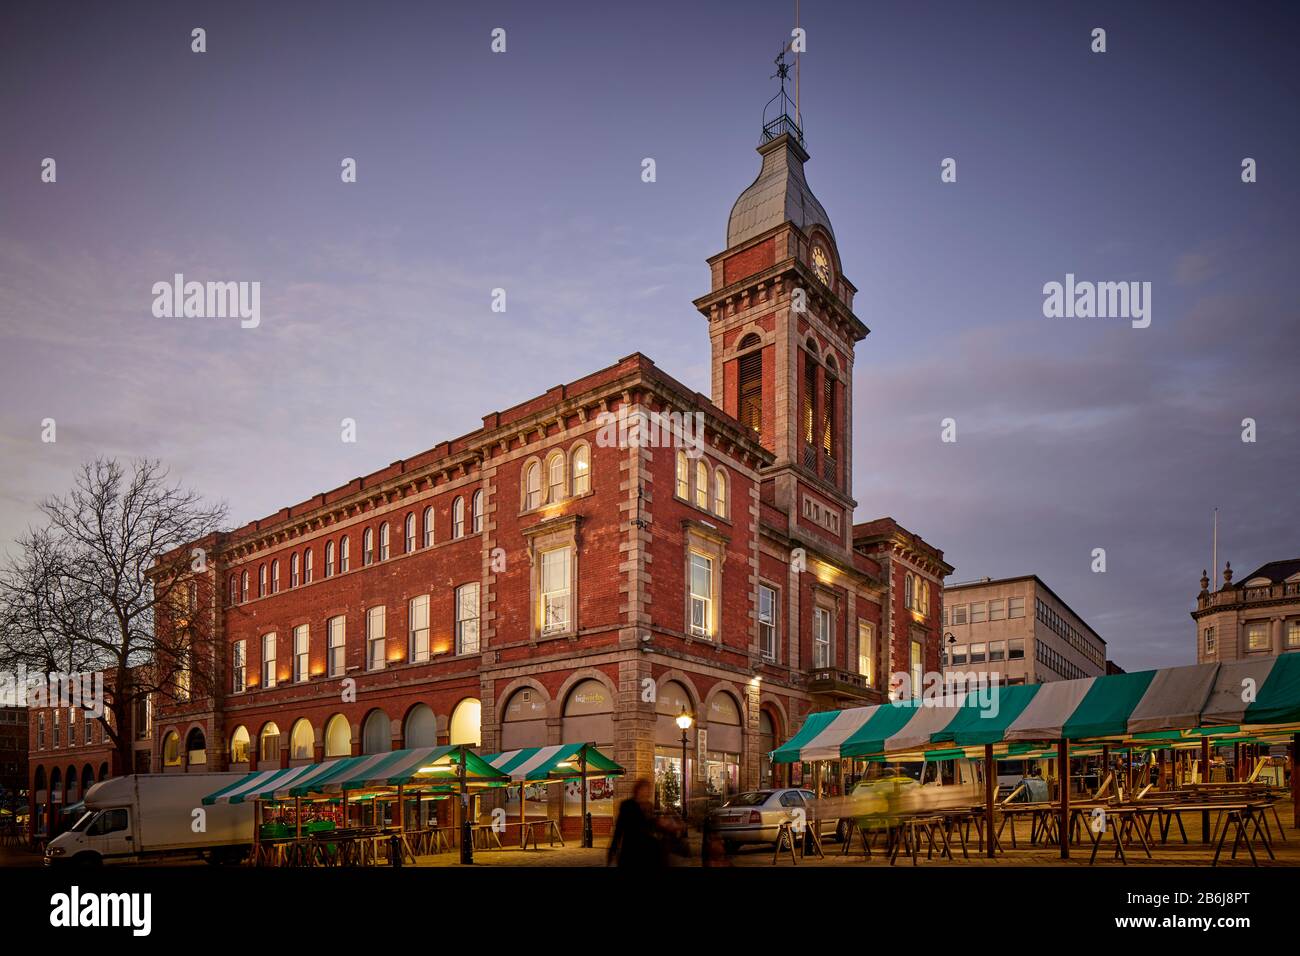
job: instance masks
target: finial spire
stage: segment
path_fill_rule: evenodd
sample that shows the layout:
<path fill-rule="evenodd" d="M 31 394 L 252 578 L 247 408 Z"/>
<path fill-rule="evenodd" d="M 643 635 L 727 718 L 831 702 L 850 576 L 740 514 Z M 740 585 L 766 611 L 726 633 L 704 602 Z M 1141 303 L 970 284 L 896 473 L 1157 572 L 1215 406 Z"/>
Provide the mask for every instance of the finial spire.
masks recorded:
<path fill-rule="evenodd" d="M 787 47 L 783 47 L 775 60 L 776 72 L 769 78 L 778 78 L 780 85 L 779 91 L 765 106 L 763 116 L 763 143 L 768 142 L 785 133 L 790 133 L 801 146 L 803 145 L 803 131 L 794 117 L 797 112 L 797 107 L 786 92 L 786 84 L 790 71 L 790 66 L 785 60 Z M 769 121 L 769 115 L 774 116 Z"/>

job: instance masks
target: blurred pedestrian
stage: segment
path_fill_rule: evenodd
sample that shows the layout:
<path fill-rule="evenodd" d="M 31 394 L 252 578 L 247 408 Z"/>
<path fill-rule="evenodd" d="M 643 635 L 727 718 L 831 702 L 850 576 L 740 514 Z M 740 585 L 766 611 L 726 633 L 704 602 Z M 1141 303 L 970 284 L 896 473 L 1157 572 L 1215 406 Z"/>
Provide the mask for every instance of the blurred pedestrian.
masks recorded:
<path fill-rule="evenodd" d="M 653 806 L 653 785 L 649 779 L 641 778 L 634 783 L 632 795 L 620 804 L 607 856 L 607 864 L 616 864 L 621 867 L 640 868 L 662 867 L 665 863 L 659 824 L 655 816 Z"/>

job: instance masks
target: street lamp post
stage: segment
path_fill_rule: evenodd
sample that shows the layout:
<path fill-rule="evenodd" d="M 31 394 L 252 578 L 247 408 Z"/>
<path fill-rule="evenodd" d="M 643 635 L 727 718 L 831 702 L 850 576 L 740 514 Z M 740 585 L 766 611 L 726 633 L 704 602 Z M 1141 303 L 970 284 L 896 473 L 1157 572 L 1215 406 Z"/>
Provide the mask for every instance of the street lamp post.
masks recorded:
<path fill-rule="evenodd" d="M 688 775 L 687 770 L 688 738 L 687 733 L 693 722 L 692 716 L 683 704 L 681 712 L 676 719 L 676 723 L 681 730 L 682 754 L 682 778 L 681 797 L 684 832 L 688 827 Z"/>

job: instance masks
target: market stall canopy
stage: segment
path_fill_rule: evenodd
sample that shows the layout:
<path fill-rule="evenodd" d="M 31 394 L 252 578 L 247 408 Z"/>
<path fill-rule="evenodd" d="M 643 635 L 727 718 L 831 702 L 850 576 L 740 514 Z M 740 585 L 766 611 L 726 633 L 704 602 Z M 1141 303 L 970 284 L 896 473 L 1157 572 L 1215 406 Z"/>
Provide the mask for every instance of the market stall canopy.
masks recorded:
<path fill-rule="evenodd" d="M 1033 685 L 987 687 L 965 693 L 957 706 L 949 699 L 917 699 L 809 715 L 799 733 L 772 753 L 773 762 L 784 763 L 874 757 L 906 753 L 921 756 L 932 747 L 963 748 L 994 744 L 1001 753 L 1008 754 L 1029 743 L 1070 740 L 1170 746 L 1153 741 L 1176 741 L 1213 735 L 1216 739 L 1258 737 L 1300 725 L 1300 653 L 1243 662 L 1213 663 Z"/>
<path fill-rule="evenodd" d="M 583 776 L 583 762 L 585 754 L 585 775 L 600 777 L 619 775 L 625 773 L 622 767 L 590 744 L 563 744 L 557 745 L 522 749 L 487 755 L 483 759 L 499 772 L 507 774 L 513 782 L 560 780 Z"/>
<path fill-rule="evenodd" d="M 344 758 L 299 767 L 255 772 L 203 798 L 204 805 L 247 802 L 253 800 L 279 800 L 302 796 L 334 794 L 348 791 L 405 786 L 452 789 L 460 784 L 460 764 L 464 763 L 466 784 L 478 786 L 503 786 L 510 778 L 463 745 L 418 748 Z"/>

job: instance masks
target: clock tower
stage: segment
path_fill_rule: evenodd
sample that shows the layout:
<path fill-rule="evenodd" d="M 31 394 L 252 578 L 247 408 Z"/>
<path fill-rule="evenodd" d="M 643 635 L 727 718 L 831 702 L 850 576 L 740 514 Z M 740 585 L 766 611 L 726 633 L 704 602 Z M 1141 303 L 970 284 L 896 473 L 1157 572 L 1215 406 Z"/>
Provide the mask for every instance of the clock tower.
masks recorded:
<path fill-rule="evenodd" d="M 712 354 L 712 401 L 753 431 L 777 459 L 763 475 L 762 499 L 788 515 L 791 538 L 846 559 L 852 550 L 852 395 L 854 348 L 870 331 L 853 312 L 854 285 L 844 276 L 831 222 L 806 181 L 804 168 L 809 159 L 800 127 L 785 109 L 763 127 L 758 178 L 737 198 L 729 217 L 725 250 L 709 259 L 712 291 L 694 302 L 709 324 Z"/>

